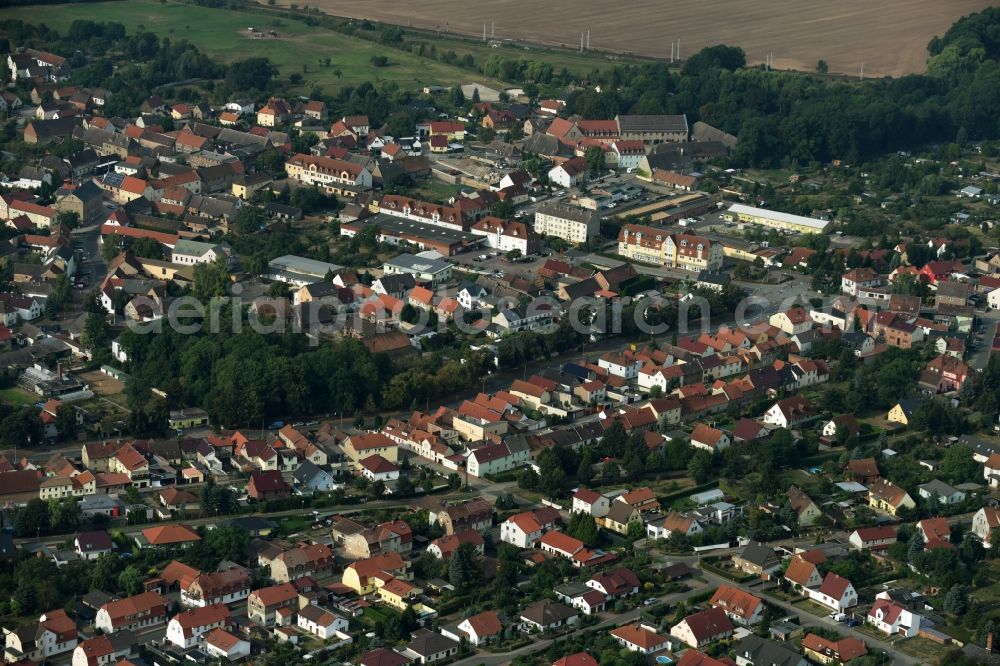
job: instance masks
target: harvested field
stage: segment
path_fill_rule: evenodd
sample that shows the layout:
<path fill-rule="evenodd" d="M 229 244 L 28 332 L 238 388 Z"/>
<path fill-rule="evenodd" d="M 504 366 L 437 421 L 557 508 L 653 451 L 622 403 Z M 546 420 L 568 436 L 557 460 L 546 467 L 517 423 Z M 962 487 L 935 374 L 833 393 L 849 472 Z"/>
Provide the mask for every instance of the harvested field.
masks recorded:
<path fill-rule="evenodd" d="M 637 0 L 613 7 L 597 0 L 555 1 L 527 6 L 519 0 L 497 0 L 487 5 L 456 0 L 422 0 L 418 3 L 389 0 L 313 0 L 307 4 L 334 15 L 375 20 L 426 29 L 442 29 L 468 35 L 481 35 L 484 23 L 493 25 L 496 39 L 514 39 L 550 45 L 579 46 L 581 33 L 590 30 L 590 48 L 670 58 L 672 43 L 680 39 L 680 55 L 689 55 L 706 46 L 724 44 L 743 46 L 751 63 L 761 63 L 771 51 L 775 68 L 813 70 L 818 60 L 826 60 L 831 72 L 858 74 L 863 62 L 865 75 L 901 75 L 923 71 L 927 56 L 926 45 L 933 36 L 942 35 L 957 18 L 992 5 L 986 0 L 900 0 L 889 6 L 862 0 L 838 0 L 828 3 L 799 0 L 774 0 L 770 2 L 675 0 Z M 278 4 L 288 5 L 290 0 L 278 0 Z"/>

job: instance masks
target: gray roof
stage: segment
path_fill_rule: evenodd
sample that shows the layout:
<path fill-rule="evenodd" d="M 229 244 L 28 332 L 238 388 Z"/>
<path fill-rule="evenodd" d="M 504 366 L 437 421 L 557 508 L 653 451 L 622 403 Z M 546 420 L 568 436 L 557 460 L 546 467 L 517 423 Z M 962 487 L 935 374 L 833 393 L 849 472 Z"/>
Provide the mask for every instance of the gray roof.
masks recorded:
<path fill-rule="evenodd" d="M 688 123 L 685 115 L 673 115 L 660 114 L 656 115 L 619 115 L 617 119 L 620 132 L 688 132 Z"/>
<path fill-rule="evenodd" d="M 459 646 L 458 642 L 437 633 L 428 631 L 415 634 L 413 638 L 406 646 L 407 649 L 421 656 L 429 656 L 455 648 Z"/>
<path fill-rule="evenodd" d="M 957 489 L 949 484 L 938 479 L 934 479 L 918 486 L 918 490 L 923 490 L 929 493 L 936 493 L 942 497 L 947 497 L 959 491 Z"/>
<path fill-rule="evenodd" d="M 196 241 L 185 239 L 180 239 L 176 241 L 173 252 L 176 255 L 180 254 L 200 257 L 213 250 L 218 252 L 221 247 L 219 244 Z"/>
<path fill-rule="evenodd" d="M 735 644 L 734 649 L 738 658 L 744 658 L 755 666 L 796 666 L 807 663 L 800 654 L 786 647 L 752 634 L 747 636 Z"/>
<path fill-rule="evenodd" d="M 578 612 L 561 603 L 545 600 L 541 600 L 527 607 L 520 613 L 520 617 L 527 620 L 544 627 L 567 620 L 578 615 Z"/>
<path fill-rule="evenodd" d="M 777 563 L 778 559 L 774 550 L 768 546 L 758 542 L 751 542 L 744 547 L 739 556 L 743 560 L 759 566 L 767 566 Z"/>
<path fill-rule="evenodd" d="M 297 273 L 322 278 L 326 275 L 328 271 L 337 272 L 344 267 L 334 264 L 315 260 L 294 255 L 284 255 L 274 259 L 269 262 L 269 268 L 273 271 L 283 271 L 293 273 Z"/>
<path fill-rule="evenodd" d="M 441 272 L 450 268 L 452 265 L 445 261 L 409 254 L 402 254 L 385 262 L 385 266 L 391 266 L 408 272 L 431 273 L 431 274 Z"/>
<path fill-rule="evenodd" d="M 594 211 L 563 203 L 549 201 L 539 207 L 536 214 L 542 214 L 578 222 L 589 222 L 596 217 L 600 217 Z"/>

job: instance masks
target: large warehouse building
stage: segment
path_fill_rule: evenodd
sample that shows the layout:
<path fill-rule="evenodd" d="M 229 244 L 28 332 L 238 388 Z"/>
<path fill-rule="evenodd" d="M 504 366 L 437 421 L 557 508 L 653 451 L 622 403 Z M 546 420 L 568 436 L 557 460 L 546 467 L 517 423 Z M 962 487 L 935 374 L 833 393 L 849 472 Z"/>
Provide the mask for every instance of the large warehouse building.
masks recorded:
<path fill-rule="evenodd" d="M 825 229 L 829 225 L 828 221 L 770 210 L 757 208 L 740 204 L 733 204 L 724 215 L 730 221 L 755 224 L 777 229 L 802 233 L 825 233 Z"/>

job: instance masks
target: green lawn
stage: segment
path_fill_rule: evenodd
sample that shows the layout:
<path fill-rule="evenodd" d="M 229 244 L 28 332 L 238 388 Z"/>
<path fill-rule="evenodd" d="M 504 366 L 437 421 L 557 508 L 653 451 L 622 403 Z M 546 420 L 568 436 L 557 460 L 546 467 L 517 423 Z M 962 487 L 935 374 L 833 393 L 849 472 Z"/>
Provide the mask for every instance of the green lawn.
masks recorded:
<path fill-rule="evenodd" d="M 125 2 L 89 3 L 46 6 L 43 11 L 33 6 L 4 9 L 4 18 L 46 23 L 49 27 L 63 31 L 75 20 L 82 19 L 121 22 L 131 34 L 140 26 L 159 35 L 188 40 L 209 55 L 223 62 L 261 56 L 269 58 L 285 77 L 293 73 L 303 74 L 304 82 L 300 89 L 307 92 L 316 84 L 328 90 L 364 82 L 394 81 L 404 88 L 413 89 L 429 84 L 446 85 L 479 81 L 492 86 L 500 86 L 504 84 L 434 60 L 394 49 L 319 27 L 311 28 L 300 22 L 224 9 L 215 9 L 171 2 L 162 3 L 152 0 L 129 0 Z M 248 29 L 252 26 L 260 30 L 276 30 L 279 38 L 251 39 Z M 374 55 L 386 55 L 390 61 L 387 67 L 374 67 L 370 61 Z M 320 60 L 327 57 L 331 59 L 330 67 L 320 67 Z"/>
<path fill-rule="evenodd" d="M 13 387 L 0 390 L 0 401 L 11 405 L 18 406 L 33 405 L 41 400 L 38 396 L 18 387 Z"/>

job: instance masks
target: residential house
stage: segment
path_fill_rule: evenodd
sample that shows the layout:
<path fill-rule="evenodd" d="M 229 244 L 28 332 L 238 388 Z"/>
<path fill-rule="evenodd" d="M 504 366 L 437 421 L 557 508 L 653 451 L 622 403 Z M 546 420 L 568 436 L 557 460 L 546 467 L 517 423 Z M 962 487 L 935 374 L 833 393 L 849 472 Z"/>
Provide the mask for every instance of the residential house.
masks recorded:
<path fill-rule="evenodd" d="M 751 634 L 744 637 L 733 646 L 736 656 L 736 666 L 808 666 L 808 662 L 796 651 L 772 641 Z"/>
<path fill-rule="evenodd" d="M 868 491 L 868 502 L 871 507 L 896 516 L 899 510 L 903 508 L 913 509 L 917 505 L 906 491 L 884 478 L 878 478 L 870 485 Z"/>
<path fill-rule="evenodd" d="M 165 640 L 182 649 L 189 649 L 201 644 L 203 635 L 217 628 L 226 629 L 232 622 L 232 617 L 228 607 L 223 604 L 215 604 L 184 611 L 172 617 L 167 625 Z"/>
<path fill-rule="evenodd" d="M 250 656 L 251 648 L 250 642 L 224 629 L 217 628 L 203 636 L 203 650 L 209 657 L 221 660 L 233 662 L 242 660 Z"/>
<path fill-rule="evenodd" d="M 670 639 L 657 633 L 654 628 L 641 624 L 628 624 L 612 630 L 610 634 L 616 641 L 631 652 L 647 655 L 662 651 L 670 646 Z"/>
<path fill-rule="evenodd" d="M 944 354 L 933 359 L 927 364 L 918 381 L 918 387 L 930 393 L 940 393 L 961 390 L 970 377 L 970 367 L 961 360 L 950 355 Z"/>
<path fill-rule="evenodd" d="M 609 600 L 624 598 L 639 593 L 641 584 L 635 573 L 624 567 L 619 567 L 608 571 L 595 574 L 585 582 L 586 586 L 600 592 Z"/>
<path fill-rule="evenodd" d="M 966 500 L 966 493 L 938 479 L 933 479 L 932 481 L 918 486 L 918 493 L 924 500 L 930 500 L 936 496 L 938 504 L 947 506 L 960 504 Z M 1000 459 L 996 462 L 1000 466 Z"/>
<path fill-rule="evenodd" d="M 888 598 L 883 598 L 879 594 L 866 617 L 866 622 L 880 631 L 888 635 L 899 635 L 905 637 L 914 637 L 919 633 L 922 616 L 913 612 L 905 606 Z"/>
<path fill-rule="evenodd" d="M 482 498 L 476 498 L 447 506 L 434 514 L 434 522 L 439 522 L 442 526 L 446 535 L 466 530 L 473 530 L 484 532 L 492 527 L 495 510 L 491 503 Z"/>
<path fill-rule="evenodd" d="M 780 570 L 781 562 L 774 550 L 770 547 L 758 542 L 751 541 L 737 554 L 733 555 L 733 565 L 742 571 L 767 578 L 772 574 Z"/>
<path fill-rule="evenodd" d="M 559 512 L 551 507 L 541 507 L 541 508 L 516 514 L 512 516 L 502 523 L 500 532 L 501 540 L 522 548 L 533 548 L 537 546 L 545 532 L 553 529 L 562 522 Z"/>
<path fill-rule="evenodd" d="M 581 487 L 573 494 L 573 504 L 571 508 L 571 513 L 585 513 L 599 519 L 608 513 L 610 506 L 610 499 L 606 496 L 596 491 Z"/>
<path fill-rule="evenodd" d="M 485 543 L 483 537 L 479 532 L 468 530 L 452 535 L 448 535 L 440 537 L 431 542 L 426 551 L 438 559 L 449 560 L 454 553 L 464 544 L 468 543 L 472 545 L 475 550 L 479 555 L 483 555 Z"/>
<path fill-rule="evenodd" d="M 944 548 L 951 548 L 951 529 L 946 519 L 941 517 L 923 519 L 917 523 L 917 530 L 924 544 L 925 549 Z"/>
<path fill-rule="evenodd" d="M 456 625 L 442 628 L 441 633 L 447 637 L 459 641 L 465 640 L 476 647 L 500 637 L 503 629 L 500 619 L 495 611 L 487 610 L 464 619 Z"/>
<path fill-rule="evenodd" d="M 819 507 L 805 492 L 793 485 L 788 488 L 786 494 L 789 504 L 795 512 L 797 516 L 799 525 L 805 527 L 813 525 L 823 514 Z"/>
<path fill-rule="evenodd" d="M 801 645 L 806 657 L 826 666 L 846 666 L 849 662 L 867 655 L 868 651 L 866 645 L 859 639 L 852 637 L 842 638 L 836 641 L 825 638 L 814 633 L 809 633 L 802 641 Z"/>
<path fill-rule="evenodd" d="M 265 627 L 275 625 L 284 626 L 290 623 L 291 616 L 297 612 L 299 594 L 295 586 L 289 583 L 285 583 L 255 590 L 248 596 L 247 616 L 250 621 Z"/>
<path fill-rule="evenodd" d="M 643 524 L 642 514 L 636 507 L 621 501 L 616 501 L 611 503 L 609 511 L 603 518 L 601 522 L 602 526 L 609 530 L 622 535 L 627 535 L 632 525 L 641 527 Z"/>
<path fill-rule="evenodd" d="M 711 452 L 720 451 L 728 447 L 731 443 L 729 435 L 721 430 L 707 425 L 703 423 L 698 423 L 692 432 L 690 442 L 693 447 L 702 449 Z"/>
<path fill-rule="evenodd" d="M 75 650 L 78 642 L 78 633 L 76 624 L 63 609 L 43 613 L 36 622 L 32 622 L 13 629 L 3 628 L 5 641 L 4 658 L 5 663 L 45 662 L 67 652 Z"/>
<path fill-rule="evenodd" d="M 850 534 L 848 540 L 855 549 L 862 550 L 882 550 L 886 549 L 897 541 L 897 533 L 895 528 L 890 526 L 879 526 L 877 527 L 867 527 L 859 528 Z"/>
<path fill-rule="evenodd" d="M 251 581 L 248 572 L 240 566 L 225 570 L 209 573 L 198 573 L 193 578 L 180 580 L 181 592 L 180 596 L 181 604 L 186 606 L 201 607 L 216 604 L 230 604 L 247 598 L 250 593 Z"/>
<path fill-rule="evenodd" d="M 827 607 L 836 612 L 841 612 L 858 604 L 858 595 L 850 581 L 830 571 L 825 577 L 820 587 L 816 589 L 808 589 L 804 590 L 811 600 Z"/>
<path fill-rule="evenodd" d="M 360 595 L 365 595 L 374 592 L 377 587 L 377 581 L 379 577 L 386 579 L 391 577 L 404 580 L 410 577 L 409 570 L 409 564 L 398 552 L 388 552 L 369 558 L 353 562 L 343 572 L 342 583 Z"/>
<path fill-rule="evenodd" d="M 122 631 L 109 635 L 98 635 L 80 642 L 73 651 L 72 666 L 107 666 L 120 663 L 119 660 L 125 659 L 131 656 L 137 645 L 136 637 L 129 631 Z"/>
<path fill-rule="evenodd" d="M 993 547 L 993 537 L 1000 525 L 1000 509 L 992 506 L 986 506 L 981 508 L 974 514 L 972 524 L 972 532 L 983 544 L 984 548 L 989 548 Z"/>
<path fill-rule="evenodd" d="M 99 608 L 94 623 L 95 627 L 107 634 L 112 634 L 119 631 L 126 630 L 137 632 L 162 624 L 166 621 L 165 601 L 157 592 L 145 592 L 127 598 L 108 602 Z"/>
<path fill-rule="evenodd" d="M 647 536 L 656 539 L 669 539 L 674 533 L 689 538 L 703 531 L 701 524 L 694 518 L 671 510 L 663 520 L 652 519 L 647 525 Z"/>
<path fill-rule="evenodd" d="M 412 638 L 406 645 L 402 654 L 413 662 L 421 664 L 428 664 L 447 659 L 457 654 L 459 649 L 460 643 L 440 634 L 433 632 L 428 629 L 420 629 L 412 634 Z"/>
<path fill-rule="evenodd" d="M 137 545 L 141 547 L 165 548 L 172 547 L 183 548 L 201 540 L 201 536 L 190 527 L 183 525 L 165 525 L 143 529 L 135 538 Z"/>
<path fill-rule="evenodd" d="M 328 546 L 319 543 L 299 546 L 283 552 L 270 563 L 270 578 L 279 583 L 290 582 L 304 576 L 312 576 L 318 578 L 322 578 L 332 573 L 334 565 L 334 554 Z"/>
<path fill-rule="evenodd" d="M 729 618 L 723 609 L 716 607 L 711 608 L 689 615 L 671 628 L 670 634 L 686 645 L 695 648 L 703 647 L 711 643 L 728 638 L 733 634 L 733 626 Z"/>
<path fill-rule="evenodd" d="M 97 560 L 101 555 L 111 553 L 114 548 L 114 544 L 108 532 L 103 530 L 80 532 L 74 540 L 74 546 L 77 553 L 81 559 L 88 560 Z"/>
<path fill-rule="evenodd" d="M 297 626 L 305 632 L 322 640 L 328 640 L 346 632 L 349 626 L 349 620 L 331 611 L 312 604 L 308 604 L 298 610 Z"/>
<path fill-rule="evenodd" d="M 814 412 L 811 403 L 805 398 L 801 396 L 793 396 L 778 401 L 763 415 L 763 422 L 787 428 L 803 423 L 812 417 Z"/>
<path fill-rule="evenodd" d="M 762 620 L 765 608 L 761 599 L 736 587 L 721 584 L 716 590 L 709 603 L 716 608 L 721 608 L 731 620 L 737 624 L 748 626 L 756 625 Z"/>
<path fill-rule="evenodd" d="M 519 617 L 522 628 L 526 631 L 536 631 L 540 632 L 568 625 L 576 625 L 580 619 L 577 611 L 561 603 L 543 599 L 532 604 L 522 610 Z"/>
<path fill-rule="evenodd" d="M 806 594 L 805 590 L 817 588 L 823 584 L 823 578 L 818 566 L 827 560 L 824 554 L 821 550 L 812 550 L 793 555 L 783 577 L 792 584 L 792 588 Z"/>

